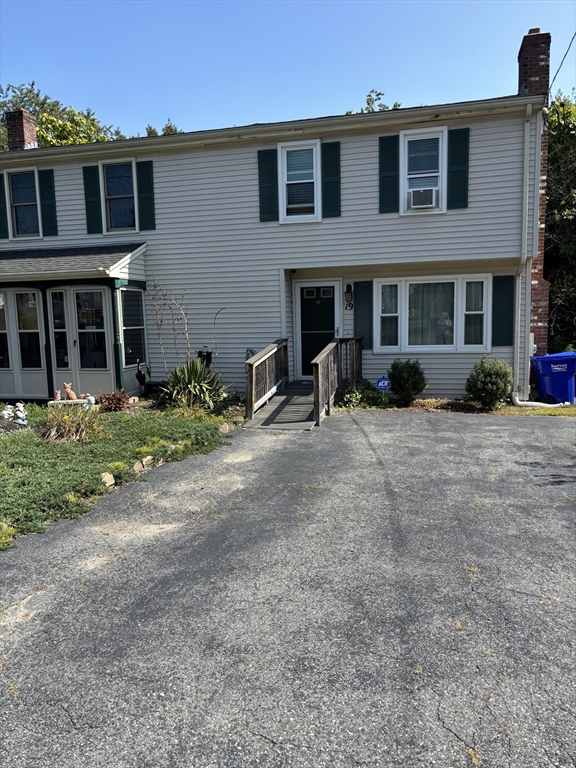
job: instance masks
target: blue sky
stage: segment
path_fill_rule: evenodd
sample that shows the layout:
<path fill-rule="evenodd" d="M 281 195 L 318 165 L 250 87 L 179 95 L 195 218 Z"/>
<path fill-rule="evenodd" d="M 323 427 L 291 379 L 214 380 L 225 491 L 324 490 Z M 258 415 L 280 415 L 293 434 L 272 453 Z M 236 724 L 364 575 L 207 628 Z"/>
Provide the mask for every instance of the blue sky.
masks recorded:
<path fill-rule="evenodd" d="M 148 122 L 160 129 L 168 118 L 185 131 L 339 114 L 360 108 L 370 88 L 385 91 L 384 102 L 413 106 L 510 95 L 517 92 L 517 54 L 523 35 L 534 26 L 552 34 L 551 77 L 555 73 L 576 29 L 576 0 L 557 0 L 219 0 L 0 0 L 0 81 L 2 85 L 35 82 L 41 91 L 79 109 L 91 107 L 102 122 L 118 126 L 127 134 L 143 133 Z M 552 89 L 570 93 L 576 82 L 576 40 Z"/>

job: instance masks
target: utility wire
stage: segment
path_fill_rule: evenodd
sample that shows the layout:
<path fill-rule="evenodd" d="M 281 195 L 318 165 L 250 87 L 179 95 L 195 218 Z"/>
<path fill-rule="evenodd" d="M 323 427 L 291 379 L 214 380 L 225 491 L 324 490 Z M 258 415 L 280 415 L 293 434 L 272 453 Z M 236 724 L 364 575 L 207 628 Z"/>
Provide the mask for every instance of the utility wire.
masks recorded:
<path fill-rule="evenodd" d="M 576 37 L 576 32 L 575 32 L 570 42 L 558 69 L 551 82 L 549 91 L 551 95 L 553 85 L 556 78 L 559 73 L 573 43 Z"/>

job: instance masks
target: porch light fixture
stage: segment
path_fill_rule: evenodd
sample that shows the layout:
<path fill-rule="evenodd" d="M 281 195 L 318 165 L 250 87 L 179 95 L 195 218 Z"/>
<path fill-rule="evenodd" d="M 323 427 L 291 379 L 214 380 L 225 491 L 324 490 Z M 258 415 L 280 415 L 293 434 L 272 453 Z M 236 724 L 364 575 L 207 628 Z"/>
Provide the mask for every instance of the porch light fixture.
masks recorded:
<path fill-rule="evenodd" d="M 344 297 L 345 303 L 345 310 L 353 310 L 353 301 L 354 297 L 353 288 L 351 284 L 347 284 L 345 287 Z"/>

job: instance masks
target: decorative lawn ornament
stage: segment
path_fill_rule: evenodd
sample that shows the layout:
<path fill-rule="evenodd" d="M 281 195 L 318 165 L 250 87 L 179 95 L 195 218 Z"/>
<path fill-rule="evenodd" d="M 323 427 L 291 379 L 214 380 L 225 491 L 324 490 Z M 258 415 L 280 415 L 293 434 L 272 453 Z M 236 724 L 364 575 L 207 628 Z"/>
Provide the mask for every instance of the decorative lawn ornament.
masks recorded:
<path fill-rule="evenodd" d="M 15 409 L 13 421 L 17 424 L 24 426 L 28 425 L 27 424 L 27 414 L 23 403 L 18 402 Z"/>
<path fill-rule="evenodd" d="M 11 405 L 7 405 L 4 409 L 0 414 L 1 418 L 11 421 L 15 420 L 14 419 L 14 407 Z"/>
<path fill-rule="evenodd" d="M 78 398 L 75 392 L 71 389 L 72 383 L 68 384 L 65 382 L 63 383 L 66 394 L 67 399 L 70 400 L 77 400 Z"/>

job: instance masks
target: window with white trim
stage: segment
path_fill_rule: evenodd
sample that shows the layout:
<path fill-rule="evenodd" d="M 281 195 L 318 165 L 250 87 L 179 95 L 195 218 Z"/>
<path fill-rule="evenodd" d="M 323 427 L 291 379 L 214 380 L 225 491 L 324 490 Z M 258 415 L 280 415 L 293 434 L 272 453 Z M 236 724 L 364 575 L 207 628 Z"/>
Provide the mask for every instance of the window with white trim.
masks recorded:
<path fill-rule="evenodd" d="M 41 236 L 41 226 L 38 208 L 39 195 L 38 190 L 37 177 L 35 169 L 23 172 L 7 174 L 9 199 L 11 213 L 10 217 L 12 237 L 36 237 Z"/>
<path fill-rule="evenodd" d="M 376 350 L 382 352 L 405 351 L 490 351 L 489 332 L 490 305 L 491 297 L 489 291 L 491 282 L 487 274 L 455 277 L 378 280 L 374 282 L 375 320 L 374 334 Z"/>
<path fill-rule="evenodd" d="M 136 186 L 135 179 L 135 169 L 133 161 L 125 163 L 107 164 L 102 166 L 102 170 L 106 227 L 107 231 L 126 230 L 135 229 L 137 216 L 135 191 Z"/>
<path fill-rule="evenodd" d="M 42 369 L 42 357 L 39 318 L 38 295 L 36 291 L 28 291 L 26 292 L 14 292 L 18 328 L 18 335 L 21 369 Z"/>
<path fill-rule="evenodd" d="M 445 212 L 446 208 L 447 176 L 447 128 L 437 130 L 421 129 L 401 132 L 400 173 L 400 195 L 401 201 L 400 212 L 412 214 Z"/>
<path fill-rule="evenodd" d="M 321 221 L 320 147 L 320 140 L 312 142 L 291 142 L 278 145 L 278 164 L 280 223 L 312 221 Z"/>
<path fill-rule="evenodd" d="M 121 293 L 124 361 L 124 366 L 136 365 L 138 361 L 143 363 L 146 359 L 145 334 L 143 300 L 143 291 L 134 289 L 122 289 Z"/>

